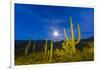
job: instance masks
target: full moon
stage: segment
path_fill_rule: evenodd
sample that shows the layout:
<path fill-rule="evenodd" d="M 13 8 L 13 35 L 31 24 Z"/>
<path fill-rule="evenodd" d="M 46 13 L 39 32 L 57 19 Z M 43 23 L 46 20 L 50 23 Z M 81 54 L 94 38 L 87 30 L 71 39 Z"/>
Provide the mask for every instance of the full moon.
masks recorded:
<path fill-rule="evenodd" d="M 59 36 L 59 35 L 58 31 L 54 31 L 53 34 L 55 36 Z"/>

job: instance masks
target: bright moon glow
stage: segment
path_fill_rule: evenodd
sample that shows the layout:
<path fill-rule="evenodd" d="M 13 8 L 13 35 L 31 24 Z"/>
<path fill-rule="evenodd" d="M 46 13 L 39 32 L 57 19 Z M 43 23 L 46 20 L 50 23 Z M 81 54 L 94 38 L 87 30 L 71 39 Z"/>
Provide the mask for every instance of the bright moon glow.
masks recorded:
<path fill-rule="evenodd" d="M 59 35 L 58 31 L 54 31 L 53 34 L 55 36 L 59 36 Z"/>

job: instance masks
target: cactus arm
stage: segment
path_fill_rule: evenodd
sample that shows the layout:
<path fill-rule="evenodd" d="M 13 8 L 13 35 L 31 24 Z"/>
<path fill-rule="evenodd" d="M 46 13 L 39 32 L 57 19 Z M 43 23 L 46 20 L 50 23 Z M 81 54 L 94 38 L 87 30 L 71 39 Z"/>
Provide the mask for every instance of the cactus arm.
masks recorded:
<path fill-rule="evenodd" d="M 72 17 L 70 15 L 70 25 L 72 25 Z"/>
<path fill-rule="evenodd" d="M 64 34 L 67 42 L 70 43 L 69 39 L 66 33 L 66 29 L 64 27 Z"/>
<path fill-rule="evenodd" d="M 77 27 L 78 25 L 78 38 L 76 42 L 74 43 L 77 44 L 80 42 L 81 33 L 80 35 L 80 27 L 78 23 Z"/>

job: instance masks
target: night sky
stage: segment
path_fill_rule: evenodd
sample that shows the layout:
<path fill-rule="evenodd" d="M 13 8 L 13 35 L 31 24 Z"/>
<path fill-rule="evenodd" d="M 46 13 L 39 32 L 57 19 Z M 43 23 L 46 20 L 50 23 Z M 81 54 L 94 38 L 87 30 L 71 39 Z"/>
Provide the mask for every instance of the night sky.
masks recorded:
<path fill-rule="evenodd" d="M 77 31 L 77 24 L 81 25 L 80 26 L 81 34 L 81 39 L 84 39 L 89 38 L 94 36 L 94 9 L 92 8 L 73 7 L 50 6 L 39 5 L 27 4 L 15 4 L 15 15 L 14 13 L 15 17 L 15 40 L 43 40 L 47 39 L 52 40 L 63 40 L 65 39 L 64 34 L 64 26 L 66 29 L 66 31 L 69 38 L 71 37 L 70 26 L 70 24 L 69 17 L 72 16 L 72 18 L 74 26 L 75 39 L 77 39 L 78 32 Z M 57 36 L 54 36 L 54 31 L 58 31 L 56 32 L 60 35 Z"/>

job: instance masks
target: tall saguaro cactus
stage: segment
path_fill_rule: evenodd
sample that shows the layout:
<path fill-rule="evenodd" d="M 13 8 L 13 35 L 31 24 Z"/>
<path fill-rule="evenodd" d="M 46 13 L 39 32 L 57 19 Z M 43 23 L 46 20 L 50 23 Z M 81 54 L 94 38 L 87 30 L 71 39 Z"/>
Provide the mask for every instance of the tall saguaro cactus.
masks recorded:
<path fill-rule="evenodd" d="M 53 48 L 53 42 L 51 40 L 50 52 L 50 57 L 49 61 L 52 62 L 52 58 Z"/>
<path fill-rule="evenodd" d="M 67 43 L 72 46 L 73 51 L 75 52 L 75 45 L 79 43 L 80 41 L 80 35 L 81 37 L 80 32 L 80 28 L 79 24 L 77 25 L 78 29 L 78 38 L 79 39 L 75 40 L 74 32 L 74 28 L 72 27 L 74 27 L 72 21 L 72 17 L 70 15 L 70 23 L 71 35 L 71 39 L 69 39 L 66 33 L 66 29 L 64 27 L 64 34 L 66 39 L 65 43 Z"/>

